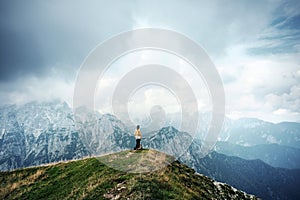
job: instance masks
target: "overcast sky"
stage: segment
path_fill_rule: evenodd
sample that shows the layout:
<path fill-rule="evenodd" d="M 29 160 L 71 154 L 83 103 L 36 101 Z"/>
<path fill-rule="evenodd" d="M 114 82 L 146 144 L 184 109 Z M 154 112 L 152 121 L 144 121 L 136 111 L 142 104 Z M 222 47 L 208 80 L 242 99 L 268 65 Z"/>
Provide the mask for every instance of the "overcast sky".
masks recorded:
<path fill-rule="evenodd" d="M 156 0 L 146 1 L 66 1 L 25 1 L 1 0 L 0 8 L 0 104 L 20 104 L 35 100 L 44 101 L 59 98 L 72 105 L 73 91 L 77 73 L 82 63 L 91 50 L 99 44 L 112 36 L 121 32 L 144 27 L 164 28 L 174 30 L 186 35 L 201 45 L 212 59 L 223 81 L 226 98 L 226 115 L 233 118 L 246 117 L 254 117 L 273 122 L 288 121 L 300 121 L 300 0 L 261 0 L 203 1 L 195 0 L 181 1 L 171 0 L 160 1 Z M 144 90 L 145 97 L 153 98 L 148 90 Z M 161 96 L 161 91 L 156 92 Z"/>

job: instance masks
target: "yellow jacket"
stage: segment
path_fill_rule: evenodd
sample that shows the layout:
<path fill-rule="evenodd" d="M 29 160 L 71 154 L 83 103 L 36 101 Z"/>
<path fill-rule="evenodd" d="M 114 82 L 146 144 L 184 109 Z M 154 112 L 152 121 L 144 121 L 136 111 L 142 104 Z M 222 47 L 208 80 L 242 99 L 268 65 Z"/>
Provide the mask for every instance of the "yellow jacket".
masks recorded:
<path fill-rule="evenodd" d="M 136 139 L 141 139 L 142 135 L 140 130 L 139 129 L 135 131 L 134 135 Z"/>

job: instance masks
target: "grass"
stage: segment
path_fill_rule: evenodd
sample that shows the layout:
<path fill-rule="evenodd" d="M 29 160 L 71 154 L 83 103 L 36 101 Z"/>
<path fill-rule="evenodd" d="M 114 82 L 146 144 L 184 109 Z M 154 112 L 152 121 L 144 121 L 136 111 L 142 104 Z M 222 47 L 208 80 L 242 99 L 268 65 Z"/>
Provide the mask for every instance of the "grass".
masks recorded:
<path fill-rule="evenodd" d="M 140 151 L 125 151 L 96 158 L 91 158 L 52 165 L 22 169 L 9 172 L 0 172 L 0 199 L 103 199 L 233 199 L 250 199 L 250 197 L 239 191 L 235 191 L 229 186 L 223 184 L 221 189 L 217 187 L 212 180 L 204 176 L 195 174 L 194 170 L 191 169 L 177 161 L 171 163 L 172 157 L 153 150 L 144 150 Z M 116 169 L 122 169 L 121 171 Z"/>

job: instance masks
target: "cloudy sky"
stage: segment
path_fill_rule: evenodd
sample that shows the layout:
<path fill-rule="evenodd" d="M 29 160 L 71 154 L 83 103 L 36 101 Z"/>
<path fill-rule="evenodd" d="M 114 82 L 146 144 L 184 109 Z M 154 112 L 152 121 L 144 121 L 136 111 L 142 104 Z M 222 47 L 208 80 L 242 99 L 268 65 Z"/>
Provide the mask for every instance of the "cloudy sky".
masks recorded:
<path fill-rule="evenodd" d="M 290 121 L 300 121 L 300 0 L 268 0 L 198 1 L 194 0 L 182 1 L 171 0 L 159 1 L 154 0 L 150 1 L 75 1 L 25 1 L 1 0 L 0 5 L 0 99 L 1 105 L 14 103 L 20 104 L 35 100 L 44 101 L 59 98 L 72 105 L 73 94 L 76 77 L 81 65 L 88 54 L 100 43 L 118 33 L 144 27 L 164 28 L 180 32 L 195 41 L 203 47 L 214 63 L 223 81 L 226 98 L 226 115 L 232 118 L 247 117 L 254 117 L 273 122 Z M 145 97 L 142 101 L 151 101 L 157 104 L 167 104 L 166 99 L 170 102 L 177 102 L 174 98 L 163 98 L 162 102 L 156 102 L 152 94 L 163 96 L 162 91 L 156 88 L 149 90 L 145 89 L 138 92 L 143 93 Z M 115 84 L 109 84 L 109 80 L 118 80 L 120 69 L 110 71 L 112 76 L 107 75 L 106 84 L 110 87 Z M 98 109 L 105 111 L 105 106 Z M 109 93 L 100 93 L 105 96 Z M 178 109 L 175 105 L 174 110 Z"/>

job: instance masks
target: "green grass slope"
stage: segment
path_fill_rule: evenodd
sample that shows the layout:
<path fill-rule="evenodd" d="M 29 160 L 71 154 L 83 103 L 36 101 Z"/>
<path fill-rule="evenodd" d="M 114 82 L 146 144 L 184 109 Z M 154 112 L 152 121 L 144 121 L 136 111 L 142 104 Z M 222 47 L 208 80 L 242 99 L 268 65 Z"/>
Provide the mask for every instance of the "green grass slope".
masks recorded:
<path fill-rule="evenodd" d="M 228 185 L 216 182 L 202 175 L 196 174 L 194 170 L 176 161 L 171 163 L 172 157 L 153 150 L 131 151 L 130 150 L 95 158 L 88 158 L 76 161 L 72 161 L 37 167 L 34 167 L 7 172 L 0 172 L 0 199 L 104 199 L 256 199 L 255 197 L 244 193 L 235 189 Z M 140 173 L 127 173 L 130 172 L 137 172 L 137 168 Z"/>

